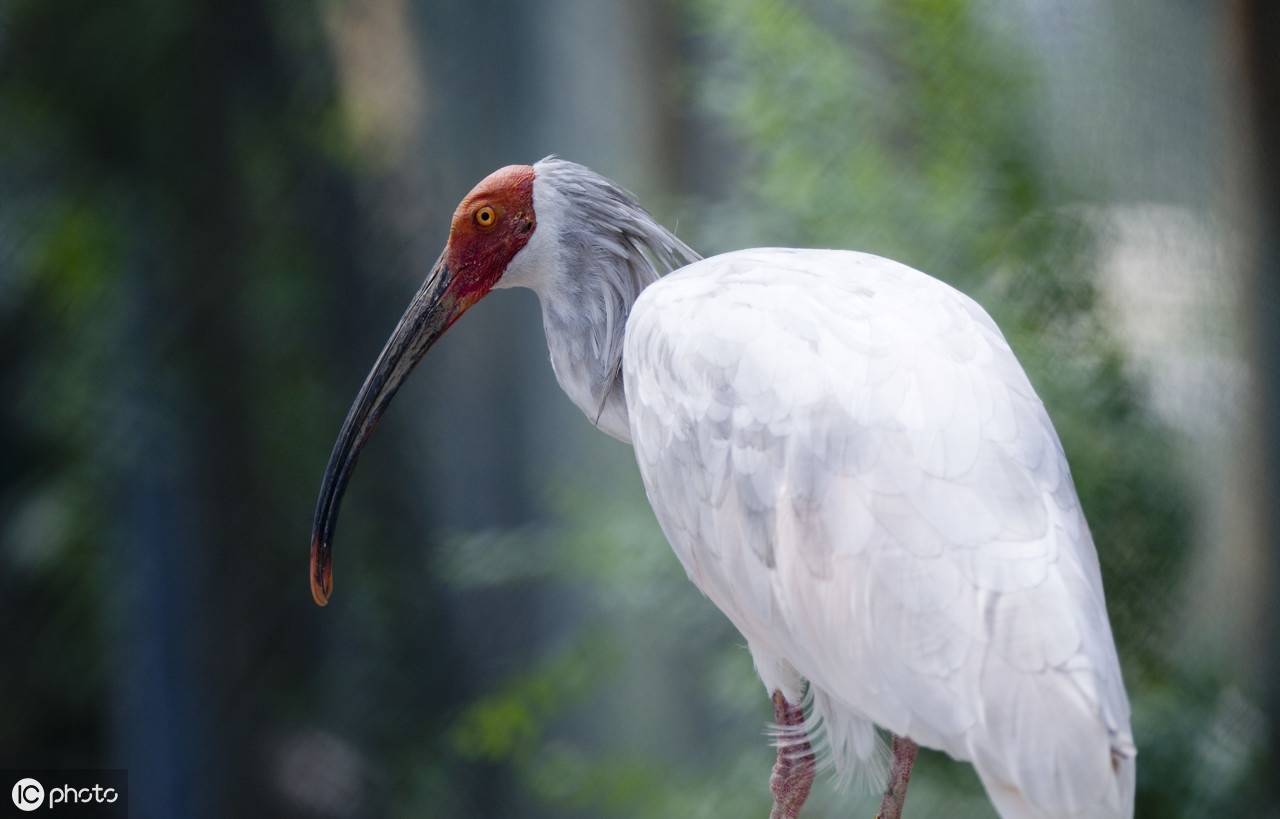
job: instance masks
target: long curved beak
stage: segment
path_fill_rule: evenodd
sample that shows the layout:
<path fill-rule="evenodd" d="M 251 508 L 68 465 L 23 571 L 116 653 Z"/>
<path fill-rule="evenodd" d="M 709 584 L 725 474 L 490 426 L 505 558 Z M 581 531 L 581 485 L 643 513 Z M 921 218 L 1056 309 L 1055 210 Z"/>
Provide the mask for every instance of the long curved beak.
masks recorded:
<path fill-rule="evenodd" d="M 341 500 L 362 448 L 402 383 L 432 344 L 442 335 L 465 308 L 448 289 L 451 277 L 442 254 L 399 322 L 362 386 L 345 419 L 326 466 L 315 512 L 311 541 L 310 582 L 313 599 L 317 605 L 326 606 L 333 589 L 332 544 Z"/>

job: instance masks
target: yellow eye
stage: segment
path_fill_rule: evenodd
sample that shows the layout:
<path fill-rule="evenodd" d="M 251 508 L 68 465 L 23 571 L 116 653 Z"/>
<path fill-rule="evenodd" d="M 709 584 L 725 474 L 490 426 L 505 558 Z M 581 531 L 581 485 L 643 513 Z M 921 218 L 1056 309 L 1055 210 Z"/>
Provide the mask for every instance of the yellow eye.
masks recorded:
<path fill-rule="evenodd" d="M 487 228 L 493 226 L 496 221 L 496 213 L 493 207 L 487 205 L 478 209 L 474 215 L 475 222 L 481 227 Z"/>

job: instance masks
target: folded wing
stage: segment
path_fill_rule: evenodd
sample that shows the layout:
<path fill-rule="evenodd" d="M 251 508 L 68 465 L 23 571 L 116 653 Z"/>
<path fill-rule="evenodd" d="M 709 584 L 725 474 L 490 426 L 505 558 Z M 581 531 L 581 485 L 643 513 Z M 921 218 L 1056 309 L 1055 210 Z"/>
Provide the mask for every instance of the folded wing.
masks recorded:
<path fill-rule="evenodd" d="M 976 303 L 946 285 L 903 265 L 869 255 L 834 251 L 755 250 L 717 256 L 690 266 L 646 289 L 630 316 L 623 365 L 632 438 L 652 506 L 692 580 L 734 621 L 757 653 L 784 659 L 830 699 L 890 730 L 975 763 L 988 788 L 1037 815 L 1131 815 L 1133 770 L 1129 712 L 1106 613 L 1096 554 L 1058 438 L 1040 401 L 997 327 Z"/>

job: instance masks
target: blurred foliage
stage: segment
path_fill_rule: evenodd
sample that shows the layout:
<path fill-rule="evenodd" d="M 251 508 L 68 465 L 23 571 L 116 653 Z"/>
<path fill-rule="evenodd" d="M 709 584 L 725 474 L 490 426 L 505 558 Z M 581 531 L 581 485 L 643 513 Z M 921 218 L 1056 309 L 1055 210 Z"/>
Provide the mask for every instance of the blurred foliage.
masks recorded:
<path fill-rule="evenodd" d="M 5 766 L 129 767 L 134 779 L 132 811 L 136 816 L 314 815 L 289 770 L 333 743 L 334 724 L 315 725 L 310 716 L 341 696 L 340 673 L 322 673 L 324 631 L 303 629 L 312 613 L 299 585 L 313 486 L 348 389 L 332 380 L 335 360 L 357 368 L 353 340 L 362 338 L 360 262 L 379 260 L 377 236 L 359 218 L 353 156 L 348 152 L 319 8 L 260 2 L 52 2 L 17 0 L 0 4 L 0 308 L 5 468 L 0 479 L 0 649 L 23 660 L 0 675 L 0 760 Z M 435 610 L 424 607 L 422 628 L 387 632 L 377 664 L 388 668 L 418 633 L 435 633 L 432 650 L 447 661 L 451 653 Z M 410 739 L 356 716 L 349 737 L 389 758 Z M 435 696 L 417 700 L 424 722 L 449 704 L 453 683 L 423 674 Z M 395 538 L 377 538 L 376 515 L 354 526 L 394 550 Z"/>
<path fill-rule="evenodd" d="M 512 529 L 430 532 L 414 451 L 370 450 L 343 522 L 342 591 L 322 618 L 310 608 L 301 575 L 312 494 L 338 419 L 391 320 L 384 306 L 406 295 L 373 272 L 403 255 L 374 162 L 351 146 L 322 3 L 11 0 L 0 8 L 0 387 L 9 399 L 0 411 L 0 654 L 25 660 L 0 671 L 0 760 L 7 765 L 129 765 L 137 815 L 710 817 L 763 815 L 769 800 L 768 700 L 738 634 L 689 583 L 656 526 L 627 451 L 606 440 L 584 443 L 582 468 L 524 476 L 518 453 L 494 456 L 541 501 L 542 514 Z M 712 183 L 682 206 L 681 233 L 705 253 L 768 244 L 852 247 L 898 259 L 949 281 L 984 303 L 1003 328 L 1056 420 L 1100 553 L 1140 744 L 1139 816 L 1257 815 L 1251 783 L 1261 780 L 1257 707 L 1214 668 L 1188 668 L 1176 655 L 1176 617 L 1195 513 L 1176 436 L 1153 419 L 1097 306 L 1092 223 L 1067 206 L 1084 194 L 1048 172 L 1033 122 L 1040 83 L 1017 38 L 981 0 L 692 0 L 661 6 L 684 36 L 679 64 L 651 82 L 681 88 L 687 108 L 715 136 Z M 910 816 L 993 816 L 971 768 L 924 753 L 908 804 Z M 819 785 L 804 816 L 873 816 L 876 796 Z M 460 50 L 432 65 L 475 65 Z M 480 19 L 492 8 L 443 10 Z"/>

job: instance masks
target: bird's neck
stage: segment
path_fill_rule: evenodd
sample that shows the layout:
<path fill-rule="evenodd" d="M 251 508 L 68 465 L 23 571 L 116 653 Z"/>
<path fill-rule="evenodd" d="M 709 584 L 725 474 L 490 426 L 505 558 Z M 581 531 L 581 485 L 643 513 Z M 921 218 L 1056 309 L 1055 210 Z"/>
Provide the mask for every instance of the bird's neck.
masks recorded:
<path fill-rule="evenodd" d="M 563 286 L 539 295 L 550 358 L 558 383 L 572 401 L 597 428 L 624 442 L 631 442 L 622 369 L 623 343 L 626 319 L 639 290 L 630 295 L 593 282 L 567 283 Z"/>
<path fill-rule="evenodd" d="M 617 224 L 602 225 L 591 217 L 599 212 L 561 193 L 554 180 L 541 174 L 535 179 L 534 198 L 539 225 L 527 246 L 514 258 L 503 277 L 502 286 L 525 286 L 539 295 L 552 367 L 562 389 L 596 427 L 619 440 L 630 442 L 622 366 L 626 322 L 633 304 L 645 287 L 670 270 L 696 260 L 698 255 L 650 218 L 642 208 L 630 201 L 611 200 L 609 204 L 623 210 Z"/>
<path fill-rule="evenodd" d="M 598 257 L 587 248 L 566 245 L 557 249 L 554 263 L 527 284 L 539 297 L 550 360 L 558 383 L 571 400 L 597 428 L 624 442 L 631 442 L 622 371 L 623 346 L 626 322 L 633 304 L 645 286 L 658 277 L 642 279 L 611 269 L 612 259 Z"/>

